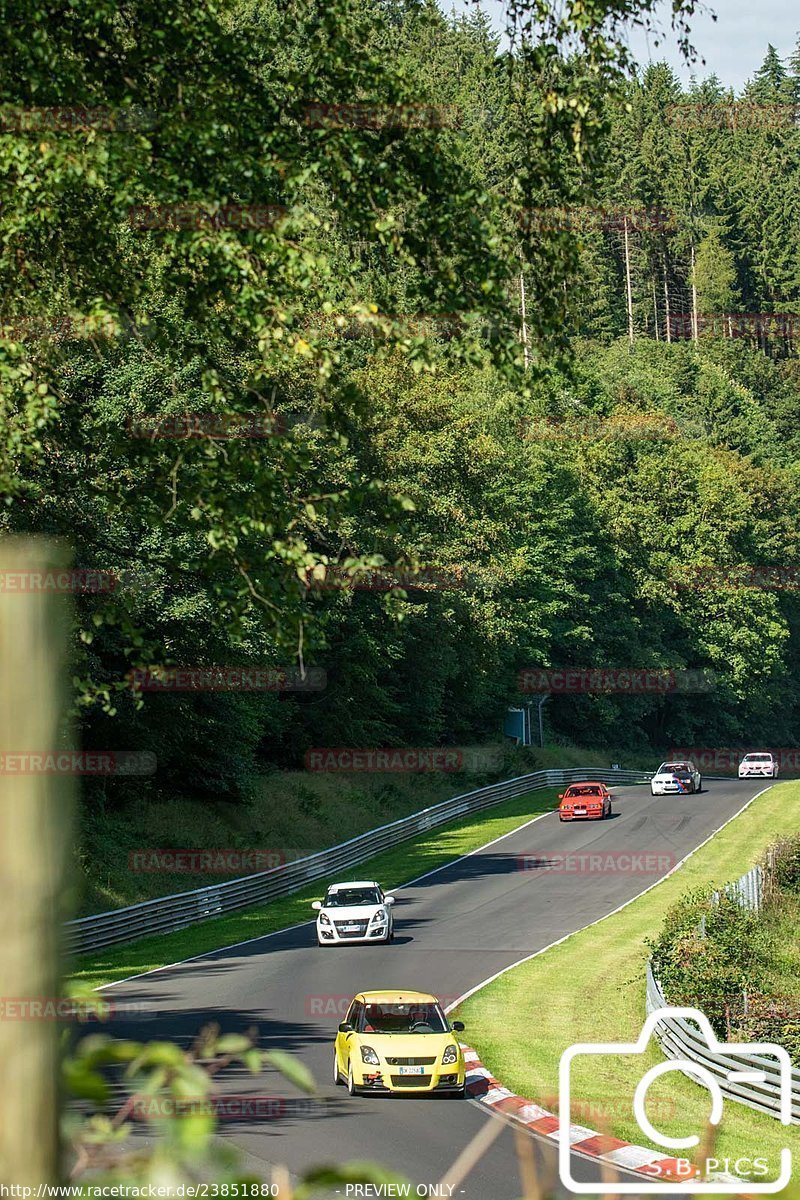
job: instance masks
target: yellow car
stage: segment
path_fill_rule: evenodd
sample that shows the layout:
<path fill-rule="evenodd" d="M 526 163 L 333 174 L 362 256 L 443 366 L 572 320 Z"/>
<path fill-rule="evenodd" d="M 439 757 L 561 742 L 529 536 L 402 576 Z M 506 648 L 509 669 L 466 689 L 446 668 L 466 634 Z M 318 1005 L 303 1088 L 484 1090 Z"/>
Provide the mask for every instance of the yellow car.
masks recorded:
<path fill-rule="evenodd" d="M 450 1024 L 435 997 L 425 993 L 382 990 L 359 993 L 352 1001 L 345 1020 L 339 1025 L 334 1050 L 333 1077 L 337 1085 L 346 1082 L 350 1096 L 371 1093 L 440 1093 L 464 1097 L 466 1078 L 464 1056 L 456 1035 L 465 1028 L 458 1020 Z"/>

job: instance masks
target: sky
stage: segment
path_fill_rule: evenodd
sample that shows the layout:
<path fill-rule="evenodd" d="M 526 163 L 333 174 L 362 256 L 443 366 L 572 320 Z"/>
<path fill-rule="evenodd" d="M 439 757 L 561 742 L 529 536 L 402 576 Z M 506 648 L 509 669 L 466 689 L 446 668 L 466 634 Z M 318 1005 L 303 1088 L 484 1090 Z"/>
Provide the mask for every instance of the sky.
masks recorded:
<path fill-rule="evenodd" d="M 725 86 L 733 86 L 738 93 L 763 61 L 768 44 L 772 43 L 784 59 L 795 49 L 800 31 L 800 9 L 794 0 L 708 0 L 703 9 L 691 19 L 692 41 L 699 55 L 694 68 L 687 67 L 682 60 L 669 27 L 669 5 L 662 4 L 663 17 L 659 20 L 665 35 L 657 48 L 640 30 L 631 30 L 629 41 L 636 58 L 642 63 L 667 59 L 684 82 L 688 82 L 693 70 L 699 79 L 715 73 Z M 502 0 L 482 0 L 482 6 L 499 30 L 504 26 Z M 439 0 L 447 12 L 453 7 L 459 10 L 472 6 L 473 0 Z M 716 23 L 710 18 L 712 10 L 717 16 Z"/>
<path fill-rule="evenodd" d="M 699 78 L 715 73 L 725 85 L 734 87 L 738 93 L 761 64 L 769 43 L 773 44 L 784 59 L 794 51 L 800 31 L 800 8 L 791 0 L 717 0 L 691 19 L 691 40 L 700 56 L 694 68 L 685 67 L 675 46 L 675 38 L 668 29 L 662 46 L 657 48 L 648 42 L 641 30 L 631 31 L 630 44 L 639 62 L 667 58 L 683 81 L 688 82 L 693 68 Z M 716 23 L 710 18 L 712 10 L 717 16 Z M 705 58 L 705 66 L 699 60 Z"/>

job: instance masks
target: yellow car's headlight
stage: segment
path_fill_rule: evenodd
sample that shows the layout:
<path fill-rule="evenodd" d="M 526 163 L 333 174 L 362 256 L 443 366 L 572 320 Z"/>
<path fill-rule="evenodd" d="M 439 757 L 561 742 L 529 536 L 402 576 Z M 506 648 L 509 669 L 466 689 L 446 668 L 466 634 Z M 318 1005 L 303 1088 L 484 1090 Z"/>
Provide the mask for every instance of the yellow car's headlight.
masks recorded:
<path fill-rule="evenodd" d="M 380 1066 L 380 1061 L 376 1052 L 370 1047 L 366 1045 L 361 1045 L 361 1056 L 364 1063 L 371 1065 Z"/>
<path fill-rule="evenodd" d="M 449 1065 L 457 1062 L 458 1054 L 456 1045 L 452 1044 L 445 1048 L 442 1058 L 442 1065 Z"/>

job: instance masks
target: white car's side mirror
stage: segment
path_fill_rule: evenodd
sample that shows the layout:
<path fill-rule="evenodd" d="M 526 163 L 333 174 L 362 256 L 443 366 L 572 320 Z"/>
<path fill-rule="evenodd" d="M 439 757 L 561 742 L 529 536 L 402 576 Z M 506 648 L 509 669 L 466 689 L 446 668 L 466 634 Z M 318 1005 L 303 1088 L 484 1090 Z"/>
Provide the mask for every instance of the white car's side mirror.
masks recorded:
<path fill-rule="evenodd" d="M 311 905 L 312 909 L 317 911 L 321 910 L 323 906 L 321 901 L 314 901 Z"/>
<path fill-rule="evenodd" d="M 388 906 L 395 904 L 395 897 L 390 895 L 384 896 L 384 904 Z"/>

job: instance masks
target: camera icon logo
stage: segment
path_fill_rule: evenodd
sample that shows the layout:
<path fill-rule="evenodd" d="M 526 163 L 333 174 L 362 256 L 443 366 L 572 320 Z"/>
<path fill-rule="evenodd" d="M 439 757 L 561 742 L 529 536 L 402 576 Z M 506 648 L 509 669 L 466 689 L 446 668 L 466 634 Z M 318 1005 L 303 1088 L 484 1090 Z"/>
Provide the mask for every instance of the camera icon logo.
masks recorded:
<path fill-rule="evenodd" d="M 725 1093 L 760 1086 L 778 1079 L 778 1118 L 783 1126 L 792 1124 L 792 1064 L 786 1048 L 772 1043 L 720 1043 L 707 1017 L 695 1008 L 666 1006 L 649 1014 L 636 1043 L 578 1043 L 568 1048 L 561 1056 L 559 1074 L 559 1173 L 563 1185 L 573 1193 L 588 1195 L 650 1194 L 667 1188 L 691 1194 L 741 1194 L 774 1193 L 782 1191 L 791 1181 L 792 1157 L 789 1147 L 781 1149 L 779 1177 L 775 1181 L 759 1182 L 747 1177 L 744 1181 L 725 1167 L 720 1176 L 720 1160 L 707 1160 L 705 1171 L 695 1172 L 688 1160 L 675 1158 L 674 1152 L 690 1150 L 700 1144 L 700 1136 L 670 1137 L 653 1126 L 644 1109 L 648 1091 L 655 1080 L 675 1070 L 708 1088 L 710 1104 L 708 1122 L 716 1127 L 722 1122 Z M 575 1138 L 571 1133 L 571 1080 L 573 1060 L 586 1056 L 631 1056 L 645 1054 L 657 1025 L 676 1019 L 693 1022 L 700 1030 L 695 1039 L 704 1052 L 704 1064 L 687 1058 L 669 1058 L 644 1072 L 631 1099 L 631 1110 L 641 1130 L 652 1143 L 665 1149 L 663 1159 L 687 1165 L 684 1173 L 660 1175 L 657 1153 L 650 1162 L 640 1162 L 636 1180 L 581 1182 L 572 1176 L 570 1151 Z M 737 1164 L 767 1163 L 764 1159 L 738 1159 Z M 756 1175 L 770 1173 L 767 1165 L 752 1169 Z M 751 1169 L 738 1166 L 742 1174 Z M 582 1137 L 589 1136 L 589 1131 L 581 1130 Z"/>

